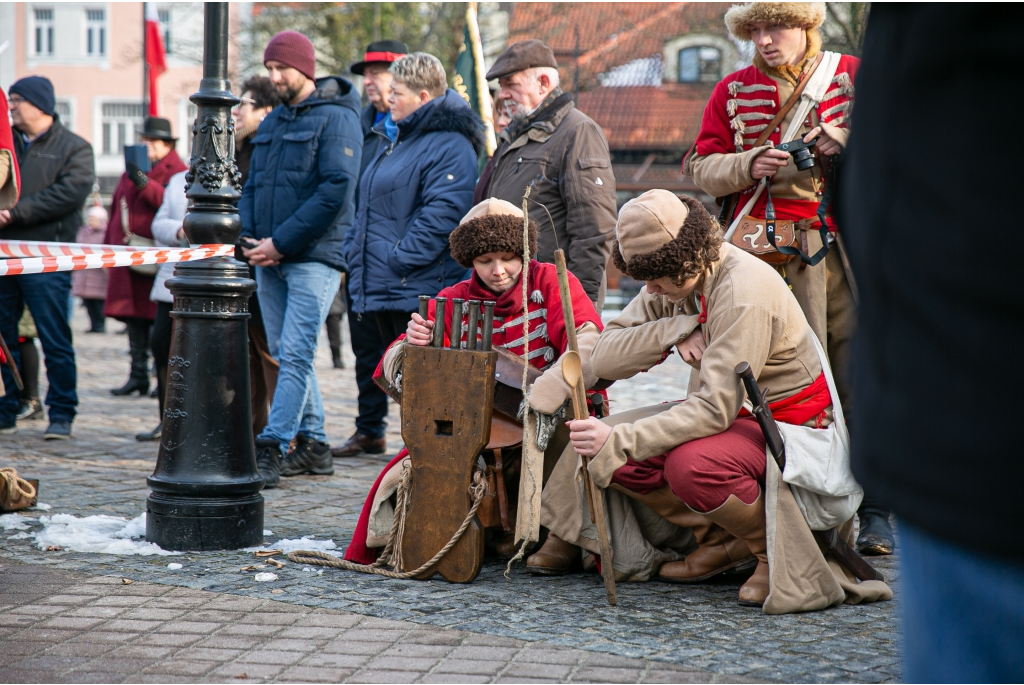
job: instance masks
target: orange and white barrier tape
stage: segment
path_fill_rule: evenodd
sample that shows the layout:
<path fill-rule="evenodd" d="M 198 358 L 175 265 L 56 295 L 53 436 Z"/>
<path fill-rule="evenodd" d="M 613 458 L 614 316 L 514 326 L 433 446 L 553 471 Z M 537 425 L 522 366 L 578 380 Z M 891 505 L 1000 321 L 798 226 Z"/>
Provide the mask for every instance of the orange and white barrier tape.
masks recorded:
<path fill-rule="evenodd" d="M 77 243 L 12 240 L 0 240 L 0 257 L 8 258 L 31 257 L 48 257 L 105 254 L 111 254 L 121 252 L 145 252 L 170 248 L 150 247 L 137 247 L 122 245 L 87 244 Z"/>
<path fill-rule="evenodd" d="M 234 255 L 234 246 L 226 244 L 211 244 L 188 248 L 132 248 L 124 246 L 94 245 L 63 243 L 29 243 L 25 241 L 0 241 L 0 254 L 7 254 L 7 250 L 41 249 L 39 245 L 46 245 L 52 256 L 0 259 L 0 275 L 19 275 L 102 268 L 108 268 L 148 264 L 159 264 L 199 260 L 214 257 Z M 92 251 L 67 254 L 61 254 L 58 249 L 87 248 Z"/>

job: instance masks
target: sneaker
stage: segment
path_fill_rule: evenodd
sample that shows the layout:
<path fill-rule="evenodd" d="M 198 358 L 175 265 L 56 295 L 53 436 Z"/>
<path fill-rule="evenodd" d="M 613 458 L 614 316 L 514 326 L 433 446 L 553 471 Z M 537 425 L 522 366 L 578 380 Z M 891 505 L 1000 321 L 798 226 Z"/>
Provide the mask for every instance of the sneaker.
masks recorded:
<path fill-rule="evenodd" d="M 302 474 L 325 475 L 330 475 L 334 474 L 333 460 L 329 444 L 306 436 L 300 433 L 297 437 L 296 447 L 284 460 L 280 472 L 282 476 L 288 477 Z"/>
<path fill-rule="evenodd" d="M 66 440 L 71 438 L 72 434 L 72 426 L 70 421 L 60 420 L 52 420 L 49 425 L 44 434 L 44 440 Z"/>
<path fill-rule="evenodd" d="M 256 461 L 258 469 L 265 481 L 264 489 L 277 488 L 279 481 L 279 470 L 282 459 L 279 445 L 275 439 L 257 439 L 255 444 L 256 450 Z"/>
<path fill-rule="evenodd" d="M 18 432 L 16 421 L 11 421 L 10 423 L 6 423 L 0 424 L 0 435 L 12 435 Z"/>
<path fill-rule="evenodd" d="M 21 401 L 21 409 L 17 415 L 17 419 L 22 420 L 30 420 L 35 419 L 42 415 L 43 409 L 41 402 L 38 398 L 31 398 Z"/>

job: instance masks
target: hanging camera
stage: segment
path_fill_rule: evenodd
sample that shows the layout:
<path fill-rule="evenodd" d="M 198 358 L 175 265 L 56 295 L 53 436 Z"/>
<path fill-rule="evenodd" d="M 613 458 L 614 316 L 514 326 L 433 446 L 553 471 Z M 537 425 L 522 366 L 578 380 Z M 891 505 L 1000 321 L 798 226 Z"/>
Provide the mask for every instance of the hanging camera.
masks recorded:
<path fill-rule="evenodd" d="M 815 164 L 812 148 L 818 142 L 819 138 L 817 137 L 808 142 L 804 143 L 802 138 L 777 145 L 776 149 L 790 153 L 795 163 L 796 167 L 799 171 L 805 171 L 813 167 Z"/>

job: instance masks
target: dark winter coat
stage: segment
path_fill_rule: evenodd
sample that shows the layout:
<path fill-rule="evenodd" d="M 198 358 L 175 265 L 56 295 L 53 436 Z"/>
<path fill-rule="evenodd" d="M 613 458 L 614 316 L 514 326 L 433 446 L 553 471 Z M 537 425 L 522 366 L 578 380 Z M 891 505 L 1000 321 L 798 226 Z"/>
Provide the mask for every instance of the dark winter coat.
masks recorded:
<path fill-rule="evenodd" d="M 386 139 L 373 131 L 377 113 L 377 108 L 372 104 L 370 104 L 363 109 L 360 118 L 360 122 L 363 133 L 363 144 L 360 168 L 360 179 L 375 155 L 378 147 L 381 142 Z"/>
<path fill-rule="evenodd" d="M 139 190 L 126 174 L 122 177 L 112 197 L 110 215 L 105 238 L 106 244 L 123 245 L 125 240 L 121 216 L 120 200 L 123 196 L 127 203 L 130 231 L 139 237 L 152 238 L 151 224 L 164 199 L 165 189 L 172 176 L 188 169 L 173 148 L 165 157 L 155 163 L 147 175 L 150 179 L 144 189 Z M 136 317 L 151 320 L 155 319 L 156 305 L 150 298 L 154 277 L 142 275 L 126 267 L 107 269 L 110 273 L 104 311 L 105 316 L 121 319 Z"/>
<path fill-rule="evenodd" d="M 353 220 L 355 192 L 362 146 L 362 135 L 359 122 L 360 100 L 351 83 L 339 77 L 330 76 L 316 80 L 317 90 L 296 106 L 285 104 L 275 107 L 261 124 L 254 139 L 249 175 L 238 207 L 243 227 L 242 235 L 258 239 L 272 237 L 274 246 L 284 257 L 283 263 L 320 262 L 341 271 L 347 270 L 342 251 L 342 241 Z"/>
<path fill-rule="evenodd" d="M 1024 545 L 1020 545 L 1021 484 L 1024 480 L 1018 417 L 1024 367 L 1018 362 L 1024 331 L 1024 283 L 1020 276 L 1020 256 L 1005 231 L 989 246 L 974 227 L 987 225 L 978 201 L 1015 197 L 1019 173 L 1017 158 L 999 145 L 957 146 L 956 168 L 981 172 L 958 174 L 954 185 L 943 171 L 949 168 L 949 144 L 904 145 L 906 126 L 893 112 L 936 112 L 942 115 L 915 118 L 915 140 L 949 142 L 950 132 L 991 130 L 991 94 L 1016 81 L 1024 49 L 1015 32 L 1024 16 L 1022 5 L 875 3 L 867 30 L 850 142 L 842 167 L 838 217 L 860 293 L 859 328 L 853 347 L 853 472 L 868 494 L 893 510 L 902 522 L 970 550 L 1024 564 Z M 963 54 L 984 69 L 964 69 Z"/>
<path fill-rule="evenodd" d="M 345 246 L 350 269 L 348 286 L 354 312 L 375 311 L 416 311 L 420 294 L 434 295 L 443 288 L 465 279 L 467 271 L 452 259 L 447 240 L 471 206 L 477 168 L 477 157 L 482 145 L 482 127 L 476 116 L 457 92 L 450 90 L 425 105 L 398 124 L 398 140 L 393 143 L 385 138 L 382 124 L 373 129 L 383 141 L 360 180 L 357 218 Z"/>
<path fill-rule="evenodd" d="M 496 197 L 521 207 L 526 186 L 536 181 L 530 195 L 529 216 L 539 226 L 539 248 L 536 258 L 543 262 L 553 263 L 555 248 L 560 247 L 565 251 L 568 269 L 578 277 L 588 295 L 596 303 L 602 300 L 610 240 L 614 233 L 617 215 L 615 185 L 608 145 L 602 127 L 576 108 L 569 94 L 562 94 L 533 115 L 527 125 L 512 139 L 512 126 L 501 133 L 498 150 L 492 155 L 493 171 L 489 178 L 481 177 L 480 198 Z"/>
<path fill-rule="evenodd" d="M 21 177 L 20 199 L 11 211 L 11 222 L 0 230 L 0 239 L 73 242 L 82 222 L 81 209 L 92 188 L 95 177 L 94 153 L 90 143 L 67 129 L 56 118 L 51 128 L 26 147 L 22 135 L 13 130 L 14 146 Z"/>

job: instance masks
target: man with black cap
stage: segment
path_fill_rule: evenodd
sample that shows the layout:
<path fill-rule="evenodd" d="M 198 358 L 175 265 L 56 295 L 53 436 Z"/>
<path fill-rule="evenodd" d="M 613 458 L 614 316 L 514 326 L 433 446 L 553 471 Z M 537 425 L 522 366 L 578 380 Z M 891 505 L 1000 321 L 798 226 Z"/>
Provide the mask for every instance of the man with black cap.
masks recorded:
<path fill-rule="evenodd" d="M 521 207 L 527 186 L 532 185 L 529 201 L 530 218 L 539 226 L 539 248 L 535 258 L 543 262 L 552 262 L 555 248 L 565 249 L 569 269 L 578 277 L 591 300 L 600 308 L 603 303 L 609 239 L 614 231 L 616 218 L 615 184 L 607 141 L 600 126 L 576 108 L 571 95 L 560 90 L 557 64 L 550 46 L 539 40 L 524 40 L 511 45 L 497 59 L 485 77 L 499 81 L 499 99 L 510 102 L 512 121 L 499 137 L 499 146 L 493 157 L 493 173 L 480 178 L 474 197 L 475 203 L 492 196 Z"/>
<path fill-rule="evenodd" d="M 175 150 L 176 137 L 172 133 L 170 120 L 157 117 L 148 117 L 139 136 L 140 143 L 145 144 L 152 167 L 147 173 L 129 163 L 112 197 L 111 204 L 111 216 L 105 238 L 107 244 L 127 244 L 126 225 L 130 233 L 139 237 L 152 239 L 151 224 L 163 201 L 165 189 L 172 176 L 188 169 Z M 156 317 L 156 305 L 150 298 L 155 277 L 125 267 L 110 269 L 104 315 L 124 322 L 127 327 L 131 358 L 130 376 L 124 386 L 109 391 L 116 396 L 127 396 L 137 391 L 141 397 L 149 392 L 149 367 L 150 329 Z"/>
<path fill-rule="evenodd" d="M 364 454 L 383 454 L 386 448 L 384 421 L 388 411 L 388 398 L 377 388 L 372 379 L 375 369 L 390 341 L 383 341 L 375 320 L 352 312 L 352 302 L 348 302 L 350 336 L 353 352 L 356 358 L 356 378 L 358 389 L 358 412 L 355 432 L 342 446 L 331 449 L 333 457 L 349 457 Z M 389 70 L 390 65 L 409 51 L 401 41 L 383 40 L 369 43 L 363 60 L 352 65 L 349 71 L 364 77 L 364 87 L 369 104 L 363 109 L 360 119 L 364 138 L 360 170 L 360 178 L 372 159 L 383 138 L 372 130 L 383 122 L 385 127 L 391 126 L 388 99 L 391 91 L 392 75 Z M 348 260 L 352 231 L 346 234 L 344 249 Z"/>
<path fill-rule="evenodd" d="M 9 90 L 9 107 L 14 129 L 14 147 L 21 177 L 20 200 L 12 209 L 0 210 L 0 238 L 42 241 L 73 241 L 81 222 L 80 210 L 91 189 L 95 178 L 93 150 L 89 143 L 64 127 L 55 112 L 55 97 L 52 83 L 44 77 L 30 75 L 14 83 Z M 17 340 L 17 325 L 26 304 L 33 315 L 45 355 L 49 388 L 46 399 L 50 422 L 44 437 L 50 439 L 69 437 L 77 406 L 77 373 L 71 332 L 68 322 L 71 283 L 70 272 L 0 277 L 0 332 L 7 341 Z M 16 432 L 16 415 L 20 408 L 19 395 L 8 368 L 3 366 L 3 382 L 8 391 L 0 401 L 0 433 Z M 11 345 L 15 361 L 21 363 L 17 345 Z"/>

